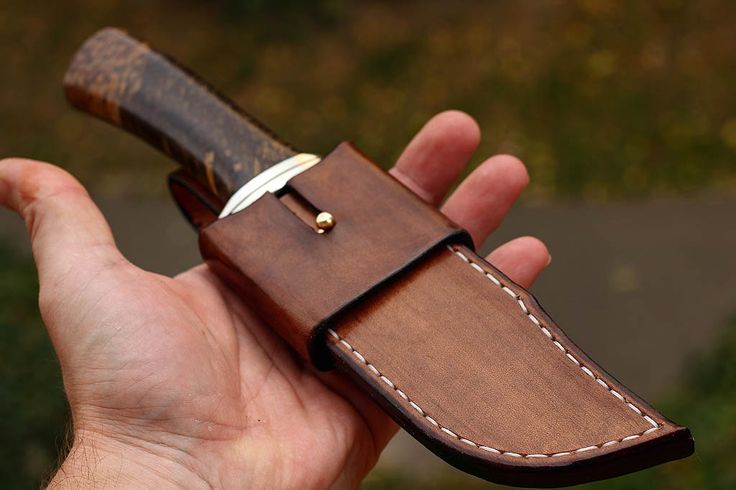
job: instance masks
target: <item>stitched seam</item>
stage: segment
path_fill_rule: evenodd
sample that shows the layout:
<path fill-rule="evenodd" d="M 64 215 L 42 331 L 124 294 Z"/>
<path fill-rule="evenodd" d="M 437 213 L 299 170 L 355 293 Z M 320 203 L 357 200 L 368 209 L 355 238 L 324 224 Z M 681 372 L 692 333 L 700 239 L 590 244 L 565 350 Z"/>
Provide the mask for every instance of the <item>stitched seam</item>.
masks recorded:
<path fill-rule="evenodd" d="M 518 458 L 543 458 L 560 457 L 609 447 L 624 442 L 633 440 L 658 430 L 661 426 L 639 408 L 597 376 L 562 345 L 554 336 L 528 309 L 522 298 L 505 285 L 500 280 L 477 264 L 461 252 L 448 245 L 448 250 L 486 277 L 491 282 L 516 300 L 521 310 L 560 351 L 585 374 L 627 406 L 631 410 L 652 426 L 648 429 L 622 438 L 580 448 L 574 450 L 550 453 L 526 454 L 499 449 L 475 442 L 460 435 L 441 424 L 429 415 L 414 401 L 371 363 L 346 340 L 339 335 L 332 329 L 327 329 L 328 333 L 347 349 L 362 363 L 366 365 L 369 371 L 393 390 L 425 419 L 443 433 L 467 445 L 495 454 Z"/>

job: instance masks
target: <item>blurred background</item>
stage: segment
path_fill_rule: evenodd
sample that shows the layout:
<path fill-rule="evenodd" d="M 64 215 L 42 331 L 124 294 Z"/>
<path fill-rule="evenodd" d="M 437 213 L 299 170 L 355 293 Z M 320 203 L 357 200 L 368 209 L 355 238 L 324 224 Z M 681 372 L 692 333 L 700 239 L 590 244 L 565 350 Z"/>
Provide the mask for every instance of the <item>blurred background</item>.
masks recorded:
<path fill-rule="evenodd" d="M 60 91 L 63 72 L 76 47 L 98 28 L 112 24 L 126 29 L 194 69 L 299 149 L 324 154 L 341 140 L 351 140 L 377 161 L 389 167 L 416 130 L 434 113 L 449 108 L 465 110 L 479 121 L 485 137 L 472 165 L 495 152 L 515 153 L 527 163 L 532 177 L 531 187 L 485 249 L 524 233 L 545 239 L 555 260 L 532 290 L 551 314 L 577 343 L 616 377 L 694 433 L 698 453 L 689 459 L 588 487 L 596 489 L 631 488 L 736 488 L 736 258 L 736 8 L 728 0 L 656 0 L 648 2 L 603 0 L 498 2 L 295 0 L 144 1 L 74 0 L 58 2 L 0 0 L 0 156 L 17 155 L 52 161 L 72 172 L 88 187 L 110 221 L 120 247 L 131 260 L 148 269 L 172 275 L 198 262 L 196 239 L 166 195 L 165 176 L 175 165 L 133 138 L 68 108 Z M 0 487 L 35 488 L 52 472 L 65 445 L 67 414 L 57 363 L 37 312 L 37 283 L 23 226 L 10 212 L 0 210 Z M 431 488 L 492 488 L 490 484 L 456 471 L 401 433 L 363 484 L 366 489 Z"/>

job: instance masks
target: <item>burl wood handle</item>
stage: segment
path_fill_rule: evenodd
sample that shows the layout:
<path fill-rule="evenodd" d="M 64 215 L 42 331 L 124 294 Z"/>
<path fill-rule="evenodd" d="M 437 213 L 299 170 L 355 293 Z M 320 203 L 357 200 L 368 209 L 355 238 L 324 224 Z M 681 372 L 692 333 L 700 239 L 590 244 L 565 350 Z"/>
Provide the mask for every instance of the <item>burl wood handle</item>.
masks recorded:
<path fill-rule="evenodd" d="M 131 132 L 179 162 L 196 178 L 224 200 L 247 181 L 266 168 L 296 154 L 294 150 L 278 140 L 266 129 L 202 81 L 147 45 L 114 28 L 107 28 L 98 32 L 86 41 L 75 55 L 64 79 L 66 96 L 72 105 Z"/>

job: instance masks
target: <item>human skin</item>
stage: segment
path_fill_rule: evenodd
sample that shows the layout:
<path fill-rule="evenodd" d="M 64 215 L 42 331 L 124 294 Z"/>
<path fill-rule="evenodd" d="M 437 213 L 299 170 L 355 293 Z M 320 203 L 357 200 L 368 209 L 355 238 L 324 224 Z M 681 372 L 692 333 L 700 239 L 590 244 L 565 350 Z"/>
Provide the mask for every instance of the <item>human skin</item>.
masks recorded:
<path fill-rule="evenodd" d="M 50 487 L 265 488 L 354 488 L 360 483 L 398 428 L 365 394 L 336 372 L 319 373 L 299 358 L 203 264 L 172 278 L 145 271 L 130 263 L 116 248 L 109 226 L 81 184 L 60 168 L 45 163 L 13 158 L 0 161 L 0 204 L 17 212 L 27 224 L 40 282 L 39 304 L 42 316 L 59 359 L 74 426 L 72 448 L 50 483 Z M 476 123 L 464 113 L 449 110 L 432 118 L 413 139 L 391 171 L 393 176 L 469 231 L 478 245 L 496 228 L 528 182 L 528 173 L 519 159 L 504 155 L 491 156 L 466 178 L 445 202 L 444 196 L 479 144 L 480 132 Z M 504 244 L 489 255 L 488 260 L 521 286 L 528 287 L 551 259 L 544 245 L 535 238 L 523 237 Z"/>

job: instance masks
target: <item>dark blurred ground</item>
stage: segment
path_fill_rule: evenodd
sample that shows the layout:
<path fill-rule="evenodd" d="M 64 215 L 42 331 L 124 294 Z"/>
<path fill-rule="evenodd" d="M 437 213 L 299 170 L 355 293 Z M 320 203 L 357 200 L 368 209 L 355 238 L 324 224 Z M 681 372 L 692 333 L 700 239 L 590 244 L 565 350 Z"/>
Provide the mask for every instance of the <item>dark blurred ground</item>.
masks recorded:
<path fill-rule="evenodd" d="M 174 165 L 132 139 L 68 109 L 61 94 L 60 79 L 72 52 L 85 37 L 103 25 L 120 25 L 180 58 L 301 149 L 324 153 L 342 139 L 351 139 L 376 160 L 389 165 L 425 119 L 441 109 L 462 108 L 478 119 L 486 137 L 474 163 L 495 151 L 519 154 L 530 167 L 533 182 L 523 204 L 513 213 L 491 243 L 522 234 L 537 234 L 549 244 L 554 260 L 533 291 L 573 339 L 622 381 L 646 397 L 660 402 L 666 415 L 694 428 L 700 455 L 688 461 L 594 486 L 598 488 L 735 488 L 736 472 L 729 457 L 736 448 L 736 324 L 727 320 L 736 312 L 736 226 L 736 115 L 734 111 L 736 78 L 736 9 L 728 1 L 659 1 L 425 2 L 275 1 L 76 1 L 54 2 L 0 0 L 0 56 L 5 65 L 0 81 L 0 155 L 18 154 L 58 162 L 89 186 L 110 220 L 123 252 L 145 268 L 172 274 L 197 261 L 195 239 L 164 195 L 164 176 Z M 37 315 L 33 272 L 20 224 L 3 211 L 0 224 L 0 488 L 34 487 L 52 467 L 63 441 L 66 416 L 56 362 Z M 398 438 L 366 483 L 367 488 L 482 488 L 485 484 L 454 471 L 405 437 Z"/>

